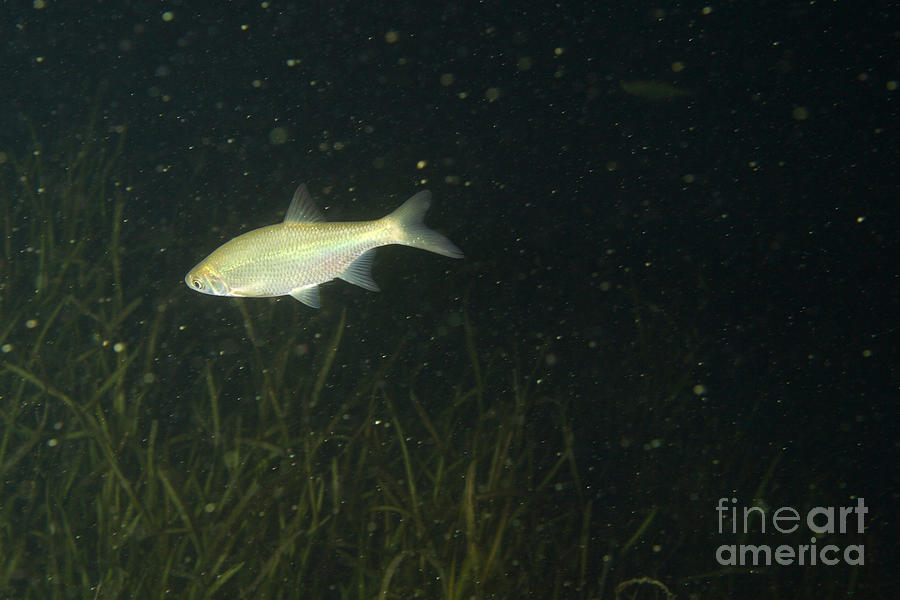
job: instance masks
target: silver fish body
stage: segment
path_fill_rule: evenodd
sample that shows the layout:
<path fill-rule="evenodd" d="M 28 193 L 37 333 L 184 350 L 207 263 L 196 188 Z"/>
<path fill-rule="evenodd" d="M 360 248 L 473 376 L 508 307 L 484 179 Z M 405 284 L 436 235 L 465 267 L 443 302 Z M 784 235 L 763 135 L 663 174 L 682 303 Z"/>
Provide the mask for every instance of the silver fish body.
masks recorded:
<path fill-rule="evenodd" d="M 371 264 L 375 248 L 393 244 L 412 246 L 454 258 L 462 258 L 463 254 L 449 239 L 424 225 L 423 218 L 430 205 L 430 191 L 418 192 L 392 213 L 379 220 L 359 222 L 325 222 L 321 213 L 312 201 L 305 185 L 300 185 L 295 192 L 284 222 L 250 231 L 226 242 L 188 272 L 184 281 L 193 290 L 216 296 L 265 297 L 288 295 L 312 307 L 320 307 L 318 285 L 338 278 L 373 291 L 379 290 L 371 276 Z"/>

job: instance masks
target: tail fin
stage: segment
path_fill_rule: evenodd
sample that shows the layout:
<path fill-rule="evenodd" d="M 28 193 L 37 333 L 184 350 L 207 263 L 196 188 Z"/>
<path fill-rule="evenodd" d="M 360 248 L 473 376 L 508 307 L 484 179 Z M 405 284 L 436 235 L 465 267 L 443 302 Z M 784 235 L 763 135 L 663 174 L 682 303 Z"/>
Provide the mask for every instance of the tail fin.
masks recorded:
<path fill-rule="evenodd" d="M 430 206 L 431 193 L 427 191 L 421 191 L 410 198 L 384 219 L 391 221 L 396 228 L 397 234 L 396 243 L 422 249 L 453 258 L 463 258 L 463 252 L 445 236 L 427 227 L 424 223 L 424 216 Z"/>

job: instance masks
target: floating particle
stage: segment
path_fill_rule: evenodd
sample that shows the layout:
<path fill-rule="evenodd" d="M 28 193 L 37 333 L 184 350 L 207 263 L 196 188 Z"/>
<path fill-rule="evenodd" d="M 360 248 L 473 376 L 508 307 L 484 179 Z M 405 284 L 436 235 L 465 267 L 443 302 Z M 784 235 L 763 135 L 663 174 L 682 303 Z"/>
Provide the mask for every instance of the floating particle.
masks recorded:
<path fill-rule="evenodd" d="M 793 119 L 800 121 L 805 120 L 809 118 L 809 111 L 807 107 L 802 106 L 798 107 L 795 107 L 792 112 Z"/>
<path fill-rule="evenodd" d="M 276 127 L 270 131 L 269 136 L 269 141 L 274 145 L 281 145 L 287 142 L 288 138 L 288 133 L 285 127 Z"/>

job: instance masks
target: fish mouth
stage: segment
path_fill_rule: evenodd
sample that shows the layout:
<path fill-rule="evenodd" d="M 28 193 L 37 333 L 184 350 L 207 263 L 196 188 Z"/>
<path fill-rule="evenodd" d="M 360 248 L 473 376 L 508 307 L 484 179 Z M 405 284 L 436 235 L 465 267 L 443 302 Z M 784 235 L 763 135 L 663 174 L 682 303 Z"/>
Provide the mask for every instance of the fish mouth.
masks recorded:
<path fill-rule="evenodd" d="M 195 291 L 206 294 L 220 296 L 229 295 L 229 290 L 227 284 L 214 272 L 210 269 L 201 267 L 193 269 L 185 276 L 184 281 L 187 286 Z"/>
<path fill-rule="evenodd" d="M 196 275 L 191 272 L 189 272 L 184 279 L 185 284 L 196 291 L 200 292 L 204 292 L 207 285 L 203 279 Z"/>

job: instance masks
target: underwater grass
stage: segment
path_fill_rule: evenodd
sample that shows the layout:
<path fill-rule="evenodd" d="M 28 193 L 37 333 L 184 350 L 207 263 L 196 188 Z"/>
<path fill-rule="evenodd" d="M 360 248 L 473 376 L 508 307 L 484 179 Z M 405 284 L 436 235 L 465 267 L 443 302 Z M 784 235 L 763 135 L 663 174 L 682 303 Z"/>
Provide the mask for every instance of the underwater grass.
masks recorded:
<path fill-rule="evenodd" d="M 191 350 L 217 346 L 213 335 L 179 333 L 197 312 L 133 278 L 125 267 L 150 240 L 125 239 L 121 225 L 130 213 L 133 189 L 118 177 L 123 135 L 98 136 L 91 125 L 71 147 L 39 149 L 0 167 L 0 216 L 4 230 L 0 304 L 0 596 L 20 598 L 447 598 L 670 598 L 672 584 L 645 549 L 668 517 L 648 480 L 666 481 L 665 467 L 642 462 L 628 512 L 613 512 L 585 478 L 586 448 L 597 441 L 580 439 L 573 400 L 541 383 L 550 346 L 543 344 L 519 362 L 480 344 L 477 327 L 466 315 L 452 332 L 455 367 L 438 377 L 420 357 L 428 351 L 399 336 L 394 351 L 373 362 L 345 339 L 353 324 L 347 312 L 297 316 L 288 324 L 267 305 L 236 301 L 227 305 L 245 335 L 238 354 Z M 635 386 L 637 401 L 610 414 L 610 440 L 625 436 L 643 422 L 663 431 L 659 408 L 684 411 L 678 395 L 690 381 L 690 352 L 654 371 L 667 322 L 664 314 L 636 301 L 634 371 L 653 372 Z M 730 574 L 712 573 L 681 585 L 729 590 Z M 188 365 L 177 354 L 194 356 Z"/>
<path fill-rule="evenodd" d="M 130 188 L 115 178 L 123 141 L 87 134 L 72 149 L 37 150 L 3 167 L 1 208 L 4 227 L 0 376 L 3 387 L 0 471 L 4 476 L 0 534 L 0 591 L 23 598 L 108 597 L 334 597 L 490 597 L 527 580 L 510 576 L 509 557 L 521 554 L 529 511 L 558 480 L 559 466 L 538 459 L 528 440 L 528 383 L 517 375 L 507 401 L 486 406 L 489 373 L 479 360 L 474 330 L 467 325 L 461 344 L 468 348 L 473 378 L 448 388 L 442 398 L 422 402 L 415 382 L 423 373 L 397 368 L 404 344 L 363 377 L 334 378 L 347 318 L 344 312 L 328 324 L 313 370 L 298 368 L 296 333 L 268 346 L 277 324 L 234 303 L 248 337 L 249 369 L 236 378 L 228 359 L 210 358 L 187 386 L 191 429 L 176 428 L 155 410 L 168 377 L 157 354 L 176 325 L 165 298 L 147 303 L 147 293 L 125 293 L 122 234 Z M 254 412 L 224 408 L 226 389 L 229 401 L 239 393 L 256 399 Z M 577 528 L 583 521 L 575 514 L 556 520 Z"/>

